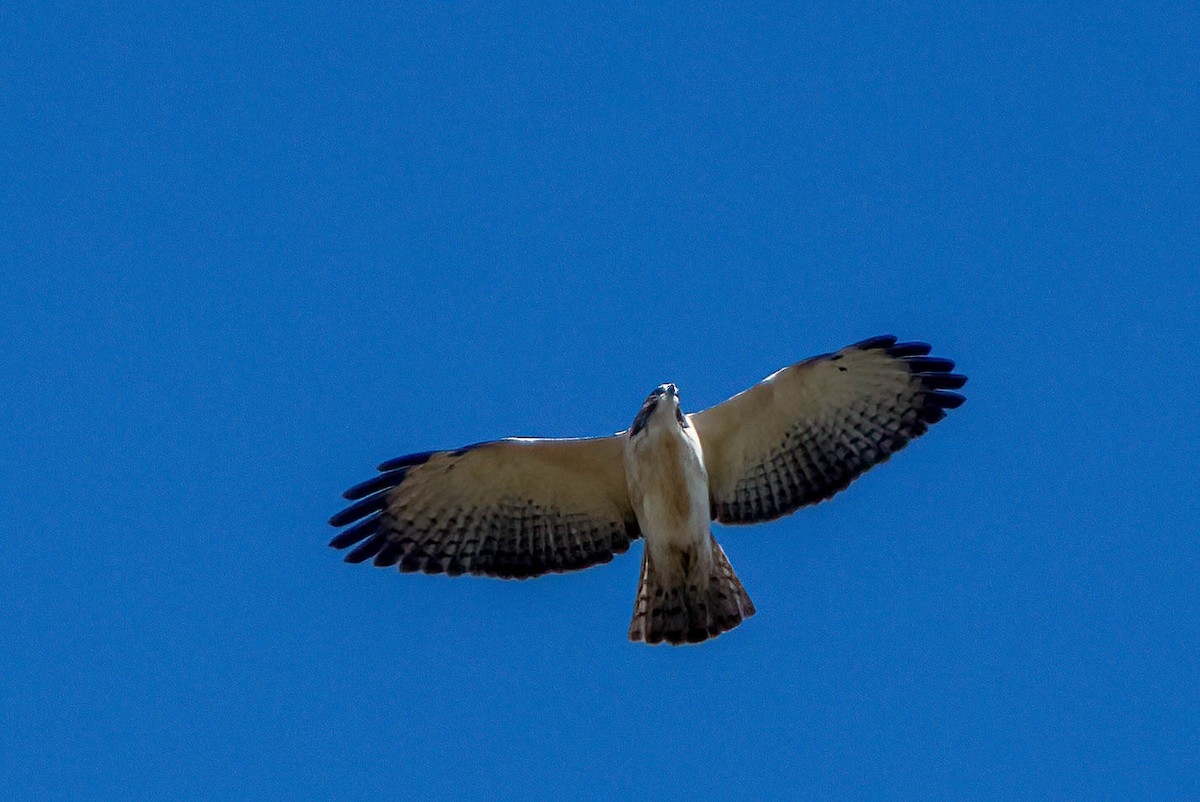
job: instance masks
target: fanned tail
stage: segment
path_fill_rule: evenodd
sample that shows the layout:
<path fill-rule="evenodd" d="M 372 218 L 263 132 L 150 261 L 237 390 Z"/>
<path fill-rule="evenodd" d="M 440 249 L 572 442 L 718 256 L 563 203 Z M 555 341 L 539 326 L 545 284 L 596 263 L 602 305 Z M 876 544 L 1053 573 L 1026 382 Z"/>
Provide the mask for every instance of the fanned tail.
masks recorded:
<path fill-rule="evenodd" d="M 665 641 L 674 645 L 703 642 L 735 627 L 755 613 L 755 608 L 720 546 L 710 534 L 712 553 L 712 568 L 708 575 L 697 575 L 694 571 L 670 587 L 664 585 L 650 557 L 649 549 L 644 549 L 641 576 L 629 636 L 629 640 L 655 644 Z"/>

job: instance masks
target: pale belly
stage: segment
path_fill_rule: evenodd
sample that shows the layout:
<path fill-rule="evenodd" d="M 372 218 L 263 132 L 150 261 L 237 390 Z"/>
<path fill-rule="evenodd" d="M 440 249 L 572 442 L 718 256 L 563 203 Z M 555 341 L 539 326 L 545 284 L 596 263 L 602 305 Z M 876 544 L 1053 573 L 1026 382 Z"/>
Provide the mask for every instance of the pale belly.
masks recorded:
<path fill-rule="evenodd" d="M 650 557 L 659 571 L 673 574 L 679 571 L 708 570 L 711 564 L 710 507 L 707 477 L 698 443 L 678 432 L 668 431 L 627 450 L 626 465 L 631 499 Z"/>

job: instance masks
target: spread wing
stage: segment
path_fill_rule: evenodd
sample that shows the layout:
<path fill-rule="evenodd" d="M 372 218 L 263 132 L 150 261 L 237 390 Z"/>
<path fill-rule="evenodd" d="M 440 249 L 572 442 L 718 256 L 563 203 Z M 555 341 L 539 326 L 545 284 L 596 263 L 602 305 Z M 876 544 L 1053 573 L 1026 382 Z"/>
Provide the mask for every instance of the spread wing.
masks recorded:
<path fill-rule="evenodd" d="M 579 569 L 610 561 L 614 554 L 624 552 L 640 532 L 627 492 L 621 436 L 573 440 L 513 439 L 488 442 L 454 451 L 425 452 L 391 460 L 379 466 L 381 474 L 346 491 L 344 497 L 357 502 L 330 519 L 331 526 L 353 525 L 339 533 L 329 544 L 338 549 L 360 544 L 344 558 L 356 564 L 372 558 L 375 566 L 398 566 L 404 572 L 490 575 L 513 579 Z"/>
<path fill-rule="evenodd" d="M 748 523 L 769 520 L 833 496 L 866 470 L 888 458 L 945 416 L 945 410 L 959 406 L 966 399 L 951 391 L 964 385 L 967 377 L 953 373 L 953 361 L 927 356 L 932 348 L 926 343 L 898 343 L 893 336 L 871 338 L 833 353 L 814 357 L 779 371 L 753 387 L 716 406 L 690 416 L 702 444 L 708 474 L 713 518 L 724 523 Z"/>

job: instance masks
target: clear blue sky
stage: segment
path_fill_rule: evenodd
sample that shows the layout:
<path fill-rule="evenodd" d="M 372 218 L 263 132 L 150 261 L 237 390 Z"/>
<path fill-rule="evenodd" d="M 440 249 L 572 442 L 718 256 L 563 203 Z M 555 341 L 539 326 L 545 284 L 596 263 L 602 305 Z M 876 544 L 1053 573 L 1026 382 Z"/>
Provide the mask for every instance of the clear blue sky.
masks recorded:
<path fill-rule="evenodd" d="M 0 258 L 1 518 L 7 549 L 0 566 L 0 785 L 19 798 L 362 798 L 414 794 L 450 798 L 1047 797 L 1200 795 L 1200 546 L 1198 89 L 1200 16 L 1194 3 L 1043 3 L 971 11 L 962 4 L 860 4 L 823 8 L 668 5 L 603 10 L 456 4 L 454 9 L 312 3 L 289 10 L 238 4 L 28 4 L 0 16 Z M 692 411 L 719 401 L 789 362 L 886 332 L 931 342 L 971 377 L 964 408 L 832 502 L 769 525 L 716 531 L 760 612 L 742 627 L 698 648 L 652 648 L 626 643 L 641 545 L 604 568 L 526 582 L 415 576 L 345 564 L 326 545 L 340 492 L 389 456 L 509 435 L 583 436 L 625 429 L 654 385 L 675 381 Z"/>

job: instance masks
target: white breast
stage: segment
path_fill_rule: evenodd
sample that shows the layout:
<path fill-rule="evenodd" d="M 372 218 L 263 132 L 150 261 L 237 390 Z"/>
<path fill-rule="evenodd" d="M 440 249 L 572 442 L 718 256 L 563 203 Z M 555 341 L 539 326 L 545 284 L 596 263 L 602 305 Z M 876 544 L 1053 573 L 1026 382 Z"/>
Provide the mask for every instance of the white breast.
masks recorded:
<path fill-rule="evenodd" d="M 625 458 L 630 497 L 648 550 L 656 564 L 664 569 L 678 561 L 669 559 L 671 551 L 697 552 L 697 567 L 707 566 L 712 559 L 709 534 L 710 508 L 707 473 L 704 467 L 702 449 L 693 429 L 682 430 L 671 420 L 665 421 L 652 419 L 640 436 L 626 440 Z"/>

